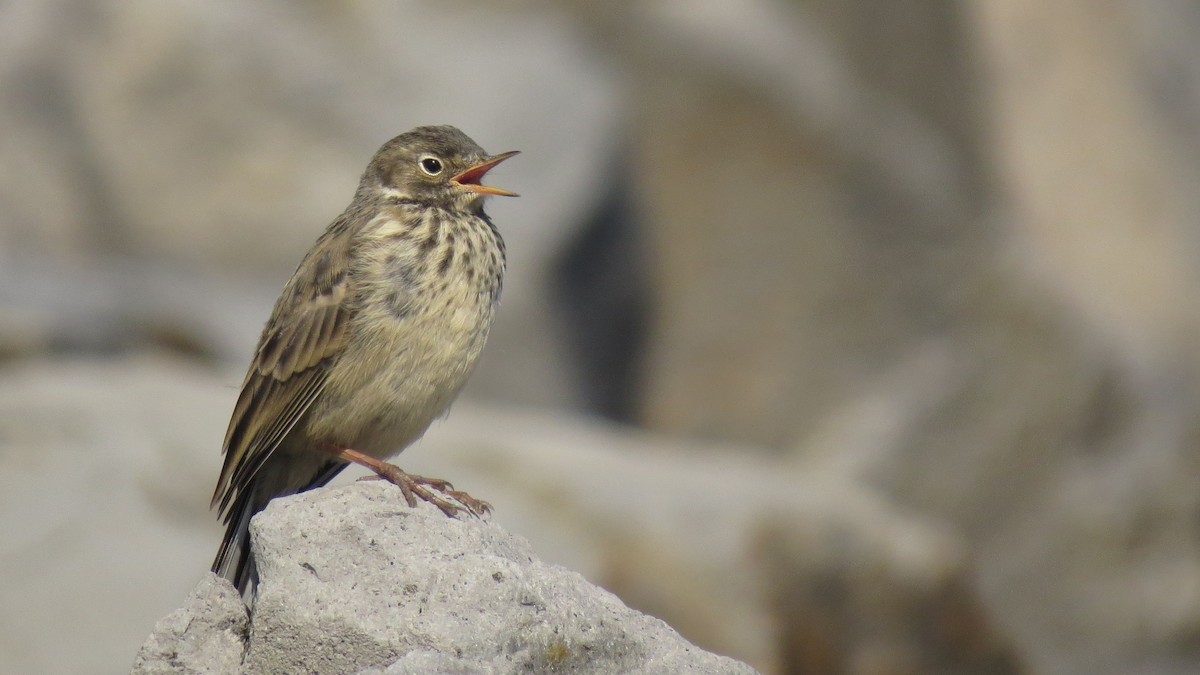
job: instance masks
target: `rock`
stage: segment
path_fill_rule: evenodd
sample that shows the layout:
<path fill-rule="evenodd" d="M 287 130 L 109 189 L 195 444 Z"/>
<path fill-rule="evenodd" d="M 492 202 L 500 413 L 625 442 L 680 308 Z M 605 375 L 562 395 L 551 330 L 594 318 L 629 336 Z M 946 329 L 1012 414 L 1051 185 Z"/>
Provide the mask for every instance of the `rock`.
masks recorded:
<path fill-rule="evenodd" d="M 0 355 L 115 350 L 174 342 L 239 361 L 224 390 L 194 369 L 110 363 L 5 368 L 0 397 L 1 492 L 21 509 L 0 509 L 2 576 L 23 581 L 0 588 L 0 671 L 13 672 L 113 671 L 211 557 L 216 528 L 205 506 L 221 434 L 256 330 L 296 258 L 345 201 L 365 158 L 384 137 L 419 121 L 455 121 L 489 148 L 509 140 L 527 153 L 502 178 L 527 196 L 494 206 L 513 256 L 503 311 L 472 389 L 494 397 L 568 405 L 579 400 L 578 381 L 632 363 L 640 419 L 661 431 L 741 442 L 725 448 L 586 426 L 580 420 L 499 413 L 504 439 L 485 410 L 459 407 L 451 423 L 460 440 L 435 432 L 403 460 L 461 462 L 500 503 L 499 518 L 540 550 L 668 621 L 691 641 L 769 669 L 787 654 L 890 654 L 849 621 L 855 613 L 887 614 L 855 599 L 912 598 L 894 627 L 975 614 L 972 588 L 981 588 L 986 620 L 957 651 L 1012 633 L 1035 671 L 1107 675 L 1172 667 L 1200 671 L 1195 645 L 1200 621 L 1200 417 L 1195 185 L 1200 174 L 1198 134 L 1197 14 L 1184 3 L 1042 3 L 1025 0 L 842 2 L 562 3 L 557 12 L 422 2 L 310 5 L 47 0 L 0 4 L 0 234 Z M 589 370 L 572 372 L 547 304 L 549 266 L 611 187 L 612 155 L 644 224 L 652 334 L 641 362 L 620 350 L 596 349 Z M 596 310 L 623 288 L 586 273 L 574 311 L 618 337 L 635 323 Z M 122 263 L 125 256 L 208 270 L 229 282 L 224 292 Z M 862 559 L 884 568 L 887 593 L 848 593 L 844 603 L 805 595 L 815 577 L 840 590 L 868 584 Z M 905 556 L 903 542 L 924 528 L 939 534 L 920 565 Z M 251 304 L 225 301 L 251 285 L 230 273 L 261 276 L 268 289 Z M 100 251 L 117 262 L 111 275 L 75 261 Z M 617 246 L 607 269 L 625 283 L 629 252 Z M 713 449 L 737 456 L 740 473 L 698 455 Z M 236 314 L 246 337 L 209 335 Z M 799 607 L 771 607 L 767 578 Z M 63 632 L 78 637 L 71 651 L 41 642 Z M 754 455 L 796 455 L 796 466 L 747 459 Z M 463 32 L 462 49 L 441 49 L 449 27 Z M 599 403 L 620 414 L 623 385 Z M 824 555 L 851 540 L 855 555 Z M 845 642 L 804 640 L 821 630 Z M 578 319 L 580 341 L 599 332 Z"/>
<path fill-rule="evenodd" d="M 240 596 L 230 584 L 210 573 L 203 578 L 181 608 L 163 618 L 156 624 L 153 632 L 139 651 L 132 672 L 136 675 L 195 673 L 234 673 L 239 667 L 244 657 L 249 625 L 249 617 Z"/>
<path fill-rule="evenodd" d="M 797 436 L 861 394 L 864 383 L 963 309 L 976 276 L 985 275 L 991 224 L 980 215 L 979 167 L 963 141 L 976 122 L 965 112 L 976 91 L 967 59 L 953 41 L 953 1 L 890 3 L 885 11 L 871 3 L 841 2 L 806 6 L 761 0 L 737 4 L 708 3 L 704 12 L 682 6 L 638 3 L 627 14 L 607 13 L 623 22 L 616 45 L 631 62 L 631 106 L 639 123 L 633 131 L 640 187 L 644 190 L 653 305 L 641 378 L 639 422 L 653 430 L 752 443 L 763 451 L 789 452 Z M 905 61 L 869 59 L 873 49 L 891 54 L 907 29 Z M 911 83 L 870 71 L 909 68 L 921 75 Z"/>
<path fill-rule="evenodd" d="M 406 654 L 385 669 L 371 668 L 361 671 L 360 675 L 424 675 L 428 673 L 435 673 L 449 675 L 495 675 L 495 671 L 486 663 L 481 661 L 450 656 L 443 653 L 424 650 L 414 650 Z"/>
<path fill-rule="evenodd" d="M 900 509 L 870 489 L 827 471 L 798 471 L 749 447 L 690 442 L 548 411 L 473 405 L 465 401 L 396 461 L 416 473 L 443 477 L 496 506 L 494 521 L 527 538 L 540 558 L 570 568 L 621 597 L 623 603 L 667 622 L 693 645 L 741 660 L 766 673 L 804 665 L 878 663 L 885 657 L 935 671 L 939 663 L 977 664 L 1013 651 L 989 604 L 981 604 L 973 584 L 976 566 L 960 537 L 937 522 Z M 104 361 L 19 362 L 0 367 L 0 493 L 22 509 L 1 509 L 0 576 L 22 582 L 0 585 L 0 672 L 112 672 L 127 668 L 155 621 L 179 605 L 213 556 L 221 531 L 207 504 L 220 463 L 219 446 L 241 372 L 218 375 L 179 360 L 142 357 Z M 49 625 L 72 632 L 74 649 L 64 650 Z M 415 652 L 402 661 L 419 673 L 427 657 Z M 340 482 L 362 475 L 350 469 Z"/>
<path fill-rule="evenodd" d="M 647 218 L 653 306 L 639 398 L 641 423 L 657 431 L 746 443 L 747 449 L 793 455 L 806 473 L 826 459 L 846 470 L 841 480 L 866 484 L 930 519 L 949 523 L 967 538 L 985 603 L 1039 673 L 1200 672 L 1200 535 L 1200 477 L 1196 450 L 1200 429 L 1200 257 L 1195 255 L 1200 145 L 1179 141 L 1200 134 L 1200 15 L 1187 3 L 1046 3 L 1033 0 L 788 2 L 751 0 L 737 3 L 624 3 L 625 12 L 567 3 L 605 26 L 606 45 L 629 62 L 632 149 Z"/>
<path fill-rule="evenodd" d="M 591 421 L 524 410 L 460 407 L 453 417 L 465 423 L 444 425 L 429 440 L 439 446 L 408 465 L 421 474 L 454 477 L 458 486 L 491 500 L 507 528 L 529 536 L 539 554 L 580 571 L 636 608 L 663 619 L 696 645 L 741 659 L 763 672 L 1022 672 L 1022 659 L 975 589 L 975 564 L 960 536 L 938 523 L 897 507 L 873 491 L 829 471 L 795 468 L 768 458 L 754 447 L 693 442 Z M 857 671 L 866 662 L 894 670 Z"/>
<path fill-rule="evenodd" d="M 248 673 L 318 672 L 351 673 L 387 667 L 387 673 L 428 672 L 714 673 L 754 673 L 750 666 L 697 649 L 663 622 L 630 609 L 613 595 L 585 581 L 579 574 L 538 560 L 527 541 L 510 534 L 489 519 L 466 517 L 451 520 L 425 502 L 409 509 L 392 486 L 376 482 L 318 490 L 273 501 L 253 523 L 252 535 L 259 562 L 260 584 L 252 612 L 244 671 Z M 212 649 L 204 658 L 228 663 L 229 653 L 240 653 L 238 644 L 229 645 L 229 600 L 237 595 L 226 582 L 211 576 L 200 583 L 186 607 L 162 620 L 140 654 L 135 672 L 163 672 L 178 660 L 203 664 L 199 649 Z M 213 621 L 200 620 L 206 607 L 227 608 L 216 640 Z"/>

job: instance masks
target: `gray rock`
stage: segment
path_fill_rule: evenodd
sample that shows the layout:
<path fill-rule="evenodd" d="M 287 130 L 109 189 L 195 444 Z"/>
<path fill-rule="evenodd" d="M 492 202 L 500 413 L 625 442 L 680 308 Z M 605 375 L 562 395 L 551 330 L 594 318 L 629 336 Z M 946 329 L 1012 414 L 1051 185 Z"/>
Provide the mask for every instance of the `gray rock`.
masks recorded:
<path fill-rule="evenodd" d="M 456 484 L 490 500 L 507 529 L 527 535 L 540 555 L 579 571 L 637 609 L 663 619 L 697 646 L 740 659 L 763 672 L 921 672 L 1020 673 L 1022 658 L 975 590 L 976 565 L 961 537 L 938 522 L 920 517 L 831 471 L 808 468 L 802 471 L 765 457 L 752 446 L 694 443 L 605 424 L 517 409 L 498 410 L 459 405 L 453 419 L 426 438 L 426 449 L 436 442 L 438 451 L 416 453 L 403 461 L 420 474 L 455 477 Z"/>
<path fill-rule="evenodd" d="M 577 2 L 574 11 L 606 24 L 607 47 L 627 57 L 637 184 L 645 200 L 654 303 L 642 375 L 639 421 L 656 431 L 747 443 L 753 449 L 793 455 L 809 474 L 822 459 L 847 470 L 841 481 L 864 483 L 933 520 L 947 521 L 967 538 L 984 601 L 1037 672 L 1104 674 L 1200 669 L 1200 562 L 1197 440 L 1200 436 L 1200 257 L 1195 255 L 1200 144 L 1179 143 L 1200 129 L 1200 16 L 1188 2 L 1148 2 L 1114 12 L 1107 4 L 1013 1 L 788 2 L 756 0 L 735 3 L 624 3 L 624 12 Z"/>
<path fill-rule="evenodd" d="M 528 542 L 503 530 L 489 519 L 447 517 L 427 503 L 410 509 L 392 486 L 382 483 L 358 483 L 275 500 L 252 524 L 261 580 L 248 631 L 245 611 L 231 585 L 210 574 L 199 584 L 184 607 L 161 620 L 137 656 L 134 673 L 197 672 L 235 672 L 246 654 L 240 673 L 318 672 L 323 673 L 523 673 L 532 672 L 753 673 L 751 666 L 697 649 L 662 621 L 627 608 L 617 597 L 587 582 L 578 573 L 537 560 Z"/>
<path fill-rule="evenodd" d="M 627 608 L 617 597 L 588 583 L 577 573 L 538 560 L 527 541 L 510 534 L 488 519 L 449 519 L 427 503 L 409 509 L 391 485 L 363 483 L 276 500 L 254 523 L 253 534 L 262 578 L 254 607 L 246 673 L 310 672 L 352 672 L 395 664 L 391 672 L 453 671 L 506 673 L 559 671 L 568 672 L 751 673 L 749 666 L 699 650 L 661 621 Z"/>
<path fill-rule="evenodd" d="M 842 668 L 900 658 L 927 673 L 948 662 L 962 664 L 958 672 L 976 672 L 981 644 L 1007 649 L 1008 641 L 972 588 L 974 565 L 958 535 L 834 474 L 796 471 L 748 447 L 692 443 L 575 417 L 517 408 L 482 407 L 463 401 L 416 446 L 396 459 L 401 466 L 421 474 L 445 477 L 496 506 L 496 521 L 527 538 L 541 559 L 568 567 L 612 592 L 630 606 L 664 620 L 695 646 L 737 658 L 766 673 L 817 665 L 805 659 L 816 654 Z M 0 672 L 118 672 L 127 669 L 156 620 L 179 606 L 211 559 L 221 531 L 207 504 L 221 458 L 217 450 L 241 372 L 217 376 L 176 359 L 142 358 L 103 362 L 22 362 L 0 370 L 0 493 L 22 509 L 0 509 L 0 577 L 22 580 L 0 586 Z M 401 661 L 419 673 L 425 658 L 415 653 Z M 470 671 L 479 660 L 465 655 L 448 659 Z M 71 650 L 58 648 L 63 630 L 75 636 Z"/>
<path fill-rule="evenodd" d="M 1002 656 L 1009 643 L 987 604 L 981 607 L 972 583 L 975 567 L 960 538 L 937 522 L 903 511 L 874 492 L 829 473 L 795 470 L 747 447 L 692 443 L 545 411 L 477 406 L 464 401 L 418 445 L 397 458 L 401 466 L 421 474 L 445 477 L 496 506 L 495 518 L 506 530 L 526 536 L 541 559 L 576 570 L 636 609 L 664 620 L 695 646 L 737 658 L 766 673 L 832 664 L 849 671 L 865 662 L 916 663 L 915 672 L 933 672 L 946 663 L 960 664 L 959 672 L 979 672 L 980 645 L 994 645 Z M 0 509 L 0 577 L 22 580 L 0 586 L 0 672 L 118 672 L 127 669 L 156 620 L 179 606 L 213 556 L 221 531 L 207 504 L 221 458 L 217 449 L 241 372 L 218 376 L 175 359 L 143 358 L 103 362 L 22 362 L 0 370 L 0 493 L 21 509 Z M 480 660 L 468 653 L 442 659 L 470 671 Z M 426 657 L 415 652 L 399 662 L 419 673 Z M 75 636 L 71 650 L 58 648 L 64 630 Z"/>
<path fill-rule="evenodd" d="M 437 673 L 441 675 L 493 675 L 497 672 L 488 664 L 482 661 L 451 656 L 440 652 L 425 650 L 414 650 L 401 657 L 385 669 L 372 668 L 361 671 L 359 675 L 423 675 L 429 673 Z"/>
<path fill-rule="evenodd" d="M 153 632 L 138 652 L 132 672 L 136 675 L 195 673 L 210 673 L 219 674 L 236 672 L 243 660 L 248 630 L 248 615 L 239 595 L 230 584 L 209 573 L 200 582 L 182 607 L 166 616 L 156 624 Z"/>

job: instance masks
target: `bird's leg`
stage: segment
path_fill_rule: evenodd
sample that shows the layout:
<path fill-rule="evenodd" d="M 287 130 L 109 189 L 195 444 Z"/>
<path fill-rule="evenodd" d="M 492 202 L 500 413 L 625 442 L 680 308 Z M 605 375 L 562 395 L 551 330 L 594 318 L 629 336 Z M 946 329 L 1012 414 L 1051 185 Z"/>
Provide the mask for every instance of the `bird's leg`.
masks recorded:
<path fill-rule="evenodd" d="M 491 510 L 491 505 L 485 501 L 479 500 L 462 491 L 455 490 L 449 481 L 410 474 L 396 466 L 352 449 L 344 448 L 334 448 L 326 451 L 340 459 L 358 464 L 372 470 L 377 475 L 364 477 L 364 479 L 384 479 L 399 487 L 409 507 L 416 507 L 417 497 L 437 507 L 448 516 L 453 516 L 465 508 L 474 515 L 481 516 Z M 433 492 L 439 492 L 462 504 L 462 507 L 442 498 Z"/>

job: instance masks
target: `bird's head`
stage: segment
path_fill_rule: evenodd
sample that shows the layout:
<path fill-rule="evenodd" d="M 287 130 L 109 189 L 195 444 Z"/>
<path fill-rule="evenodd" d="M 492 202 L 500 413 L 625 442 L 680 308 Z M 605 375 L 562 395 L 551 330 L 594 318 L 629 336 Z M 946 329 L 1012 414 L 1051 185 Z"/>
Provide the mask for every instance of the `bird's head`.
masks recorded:
<path fill-rule="evenodd" d="M 389 140 L 376 154 L 363 177 L 360 190 L 376 190 L 388 196 L 404 198 L 451 210 L 477 212 L 481 209 L 484 197 L 491 195 L 518 196 L 513 192 L 481 184 L 484 175 L 502 161 L 516 155 L 517 151 L 489 155 L 463 132 L 452 126 L 427 126 L 417 128 Z"/>

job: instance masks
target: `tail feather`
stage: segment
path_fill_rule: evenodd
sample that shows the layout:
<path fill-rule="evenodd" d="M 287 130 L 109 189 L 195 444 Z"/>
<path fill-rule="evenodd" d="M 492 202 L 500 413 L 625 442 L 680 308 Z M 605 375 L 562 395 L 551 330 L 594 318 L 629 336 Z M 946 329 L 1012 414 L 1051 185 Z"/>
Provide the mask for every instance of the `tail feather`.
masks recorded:
<path fill-rule="evenodd" d="M 258 577 L 253 550 L 250 544 L 250 522 L 254 515 L 265 508 L 271 499 L 324 486 L 346 467 L 346 463 L 336 460 L 331 460 L 321 464 L 309 480 L 298 488 L 289 479 L 281 464 L 267 465 L 256 474 L 249 488 L 238 493 L 233 499 L 225 518 L 226 531 L 212 566 L 212 572 L 230 581 L 245 598 L 252 598 L 257 585 Z"/>
<path fill-rule="evenodd" d="M 250 544 L 249 526 L 251 518 L 267 504 L 265 499 L 262 504 L 253 504 L 250 494 L 243 493 L 235 500 L 228 514 L 227 528 L 224 537 L 212 566 L 213 573 L 228 579 L 244 597 L 251 593 L 257 582 L 257 573 Z"/>

